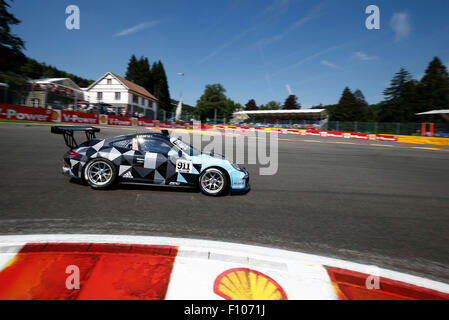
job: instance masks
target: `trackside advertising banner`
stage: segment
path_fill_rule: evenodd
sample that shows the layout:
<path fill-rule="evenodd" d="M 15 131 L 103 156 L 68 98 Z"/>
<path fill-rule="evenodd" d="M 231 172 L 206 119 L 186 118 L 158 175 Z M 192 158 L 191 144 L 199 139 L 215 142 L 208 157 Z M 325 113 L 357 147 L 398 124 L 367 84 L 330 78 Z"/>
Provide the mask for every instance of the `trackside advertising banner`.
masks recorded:
<path fill-rule="evenodd" d="M 17 120 L 32 121 L 47 122 L 51 121 L 52 110 L 48 109 L 31 107 L 24 106 L 20 106 L 5 104 L 0 104 L 0 119 Z"/>
<path fill-rule="evenodd" d="M 135 126 L 162 128 L 167 128 L 190 129 L 194 128 L 192 124 L 188 123 L 180 123 L 129 117 L 125 117 L 113 115 L 100 115 L 93 113 L 89 113 L 61 110 L 57 110 L 35 107 L 21 106 L 6 104 L 0 104 L 0 119 L 63 123 L 68 123 L 90 125 Z M 290 129 L 255 127 L 239 126 L 226 126 L 218 125 L 214 126 L 202 125 L 196 129 L 209 129 L 245 131 L 268 132 L 276 132 L 280 134 L 290 134 L 310 136 L 335 137 L 350 139 L 390 141 L 398 141 L 398 136 L 364 133 L 339 132 L 297 129 Z"/>
<path fill-rule="evenodd" d="M 112 115 L 108 115 L 108 119 L 107 123 L 108 125 L 127 126 L 132 126 L 132 119 L 129 117 L 125 117 Z"/>
<path fill-rule="evenodd" d="M 87 124 L 98 124 L 98 114 L 89 113 L 85 113 L 72 111 L 67 111 L 63 110 L 59 113 L 61 113 L 61 122 L 66 123 Z M 56 112 L 56 109 L 55 111 L 52 112 Z"/>

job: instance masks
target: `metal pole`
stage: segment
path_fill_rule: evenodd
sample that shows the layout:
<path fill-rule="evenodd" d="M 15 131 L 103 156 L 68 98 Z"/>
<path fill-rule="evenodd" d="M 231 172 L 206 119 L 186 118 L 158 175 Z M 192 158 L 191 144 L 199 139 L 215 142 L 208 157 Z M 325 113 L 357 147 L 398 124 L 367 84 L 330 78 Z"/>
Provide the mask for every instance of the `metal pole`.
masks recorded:
<path fill-rule="evenodd" d="M 183 85 L 184 73 L 178 73 L 179 76 L 181 76 L 181 84 L 180 95 L 180 99 L 178 105 L 176 109 L 175 119 L 176 121 L 180 120 L 182 112 L 182 104 L 183 96 L 182 98 L 183 89 Z"/>
<path fill-rule="evenodd" d="M 214 124 L 216 124 L 217 120 L 217 109 L 214 109 Z"/>

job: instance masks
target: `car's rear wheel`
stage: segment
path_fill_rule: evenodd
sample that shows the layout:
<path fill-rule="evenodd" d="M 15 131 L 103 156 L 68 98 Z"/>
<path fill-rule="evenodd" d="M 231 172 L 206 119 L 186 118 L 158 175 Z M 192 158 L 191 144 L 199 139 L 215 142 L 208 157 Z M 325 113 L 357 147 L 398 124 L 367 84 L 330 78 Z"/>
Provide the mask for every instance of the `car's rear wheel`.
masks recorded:
<path fill-rule="evenodd" d="M 85 179 L 92 188 L 97 189 L 107 189 L 111 187 L 115 183 L 117 176 L 116 169 L 112 162 L 106 159 L 97 159 L 88 163 L 85 168 L 84 175 Z"/>
<path fill-rule="evenodd" d="M 228 179 L 226 175 L 222 170 L 215 168 L 211 168 L 205 170 L 201 175 L 199 179 L 199 185 L 202 192 L 207 195 L 212 196 L 218 196 L 223 194 L 227 191 L 228 183 Z"/>

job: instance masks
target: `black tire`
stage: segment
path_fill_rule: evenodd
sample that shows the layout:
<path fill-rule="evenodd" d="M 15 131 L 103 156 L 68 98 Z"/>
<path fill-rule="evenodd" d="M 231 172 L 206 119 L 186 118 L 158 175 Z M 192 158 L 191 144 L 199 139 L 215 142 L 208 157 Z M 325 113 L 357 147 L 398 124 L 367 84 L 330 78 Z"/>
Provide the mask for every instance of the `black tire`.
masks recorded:
<path fill-rule="evenodd" d="M 110 161 L 106 159 L 102 158 L 98 158 L 91 161 L 85 166 L 84 171 L 84 179 L 93 189 L 102 190 L 108 189 L 114 186 L 117 179 L 117 170 L 115 165 Z M 99 174 L 95 174 L 96 171 Z"/>
<path fill-rule="evenodd" d="M 218 196 L 222 195 L 228 191 L 229 181 L 227 174 L 222 170 L 218 168 L 208 168 L 200 175 L 199 180 L 199 187 L 202 192 L 206 195 L 211 196 Z"/>

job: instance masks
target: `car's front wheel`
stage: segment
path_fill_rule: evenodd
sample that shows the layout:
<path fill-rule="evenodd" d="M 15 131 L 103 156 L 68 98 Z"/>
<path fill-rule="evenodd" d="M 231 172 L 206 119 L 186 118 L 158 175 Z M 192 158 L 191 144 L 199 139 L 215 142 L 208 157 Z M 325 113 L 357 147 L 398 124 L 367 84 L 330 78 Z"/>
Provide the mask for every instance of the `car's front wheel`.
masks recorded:
<path fill-rule="evenodd" d="M 92 188 L 97 189 L 106 189 L 111 187 L 115 183 L 117 176 L 117 172 L 115 167 L 112 162 L 106 159 L 97 159 L 88 163 L 84 171 L 84 175 L 85 179 Z"/>
<path fill-rule="evenodd" d="M 201 175 L 199 179 L 199 185 L 202 192 L 207 195 L 212 196 L 218 196 L 223 194 L 226 192 L 228 185 L 228 180 L 226 174 L 222 170 L 215 168 L 211 168 L 205 170 Z"/>

